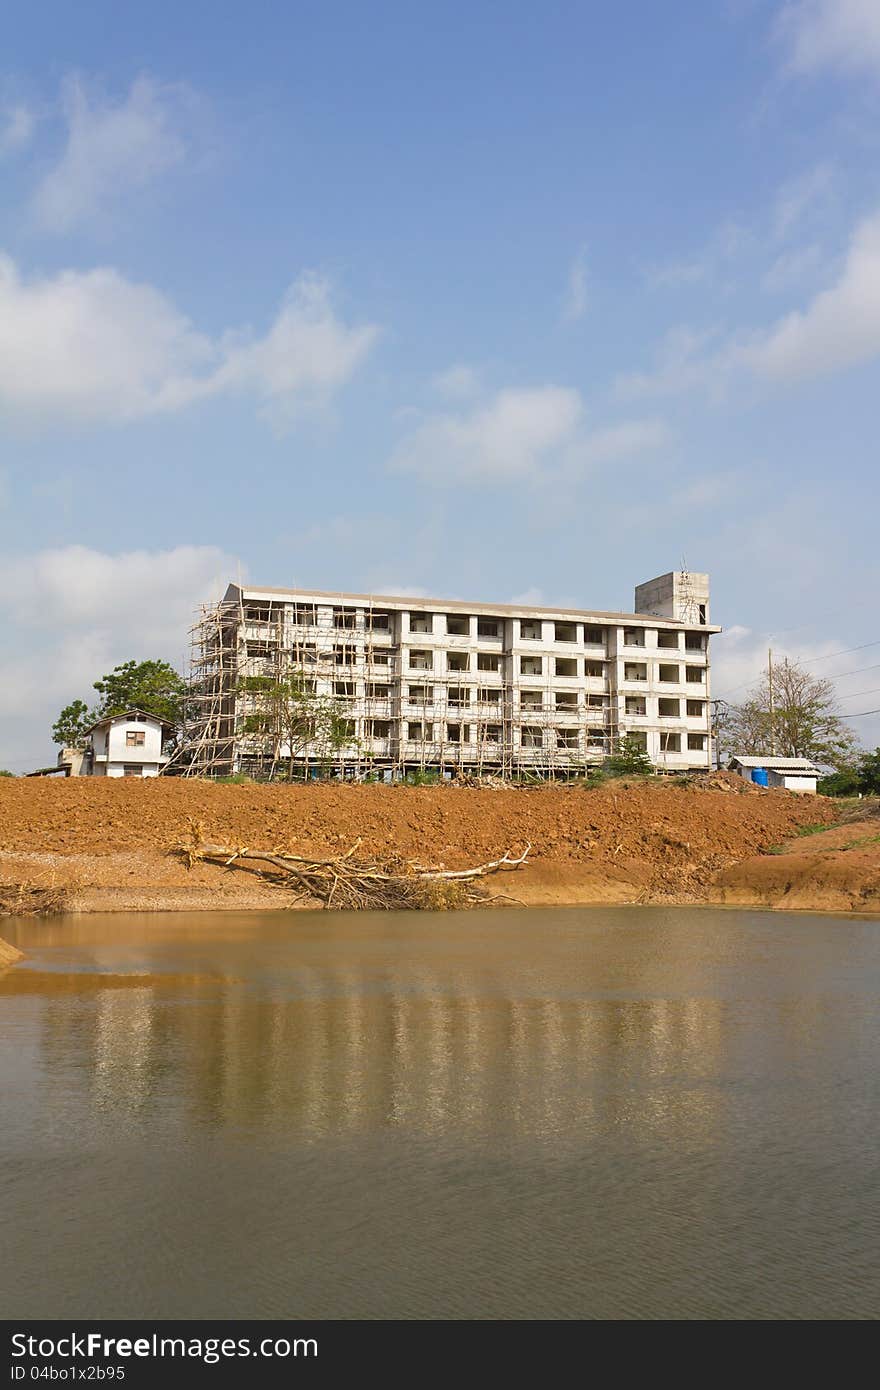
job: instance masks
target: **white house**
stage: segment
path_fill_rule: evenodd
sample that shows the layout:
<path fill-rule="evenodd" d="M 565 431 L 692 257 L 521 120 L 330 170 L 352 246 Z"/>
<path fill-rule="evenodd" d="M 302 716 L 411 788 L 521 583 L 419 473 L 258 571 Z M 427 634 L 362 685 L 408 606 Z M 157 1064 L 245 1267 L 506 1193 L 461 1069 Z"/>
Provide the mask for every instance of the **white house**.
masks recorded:
<path fill-rule="evenodd" d="M 73 775 L 110 777 L 157 777 L 169 760 L 169 756 L 163 752 L 163 744 L 169 726 L 156 716 L 138 709 L 132 709 L 100 720 L 87 731 L 87 740 L 79 772 L 73 771 Z"/>
<path fill-rule="evenodd" d="M 741 775 L 745 780 L 752 781 L 759 785 L 805 793 L 816 794 L 817 780 L 821 775 L 821 769 L 807 759 L 769 756 L 734 756 L 729 763 L 729 769 Z"/>

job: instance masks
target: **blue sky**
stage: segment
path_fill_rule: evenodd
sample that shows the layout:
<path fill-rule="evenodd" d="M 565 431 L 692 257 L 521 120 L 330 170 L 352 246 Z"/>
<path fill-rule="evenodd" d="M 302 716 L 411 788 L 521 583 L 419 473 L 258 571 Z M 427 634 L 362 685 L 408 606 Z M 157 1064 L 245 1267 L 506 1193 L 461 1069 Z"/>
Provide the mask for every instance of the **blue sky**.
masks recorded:
<path fill-rule="evenodd" d="M 0 568 L 19 596 L 4 646 L 0 764 L 21 771 L 52 756 L 47 731 L 55 712 L 119 659 L 160 655 L 181 663 L 191 609 L 240 573 L 262 583 L 630 608 L 633 584 L 685 562 L 712 575 L 714 616 L 728 631 L 717 647 L 715 693 L 741 695 L 758 672 L 768 643 L 836 675 L 843 711 L 880 707 L 876 413 L 880 326 L 880 7 L 875 0 L 710 0 L 652 3 L 286 4 L 124 7 L 94 1 L 88 6 L 10 4 L 0 79 Z M 880 718 L 853 720 L 865 742 L 880 740 Z"/>

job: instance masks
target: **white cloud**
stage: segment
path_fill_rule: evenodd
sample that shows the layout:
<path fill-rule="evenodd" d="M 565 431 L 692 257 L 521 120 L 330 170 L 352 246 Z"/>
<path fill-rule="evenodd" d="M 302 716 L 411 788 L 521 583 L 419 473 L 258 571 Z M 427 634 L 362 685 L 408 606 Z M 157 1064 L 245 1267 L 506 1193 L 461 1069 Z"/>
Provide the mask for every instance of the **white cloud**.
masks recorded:
<path fill-rule="evenodd" d="M 10 155 L 25 147 L 31 140 L 35 124 L 33 113 L 25 105 L 17 104 L 4 112 L 0 118 L 0 156 Z"/>
<path fill-rule="evenodd" d="M 821 264 L 822 254 L 819 246 L 814 243 L 806 246 L 782 252 L 772 263 L 762 277 L 762 287 L 770 293 L 785 292 L 816 273 Z"/>
<path fill-rule="evenodd" d="M 588 298 L 587 289 L 586 248 L 581 248 L 570 268 L 563 307 L 563 318 L 569 322 L 581 320 L 586 310 Z"/>
<path fill-rule="evenodd" d="M 536 586 L 532 586 L 510 597 L 507 601 L 510 605 L 526 607 L 540 607 L 547 606 L 543 589 Z"/>
<path fill-rule="evenodd" d="M 796 0 L 785 7 L 778 22 L 777 34 L 787 48 L 789 69 L 796 72 L 811 73 L 826 67 L 843 71 L 880 70 L 880 6 L 876 0 Z"/>
<path fill-rule="evenodd" d="M 702 250 L 683 260 L 651 268 L 647 273 L 648 282 L 655 287 L 677 289 L 702 283 L 718 281 L 730 266 L 754 248 L 755 236 L 749 229 L 734 221 L 726 221 L 717 230 Z"/>
<path fill-rule="evenodd" d="M 66 148 L 57 164 L 46 174 L 34 197 L 33 210 L 43 229 L 61 234 L 93 218 L 105 218 L 112 205 L 183 161 L 187 147 L 180 132 L 183 111 L 193 98 L 186 88 L 161 85 L 146 77 L 136 79 L 126 97 L 116 104 L 91 97 L 79 78 L 70 78 L 63 86 L 62 101 L 67 130 Z"/>
<path fill-rule="evenodd" d="M 879 213 L 862 222 L 853 234 L 842 272 L 835 284 L 815 297 L 805 309 L 787 315 L 768 331 L 732 354 L 735 362 L 738 356 L 745 365 L 760 376 L 778 380 L 802 379 L 841 370 L 872 358 L 880 353 L 880 217 Z"/>
<path fill-rule="evenodd" d="M 188 634 L 198 603 L 219 597 L 236 573 L 236 561 L 215 546 L 182 546 L 166 551 L 137 551 L 113 555 L 78 545 L 0 559 L 0 582 L 17 600 L 9 616 L 7 640 L 9 652 L 0 689 L 0 766 L 23 772 L 52 760 L 50 727 L 61 707 L 76 698 L 91 699 L 93 682 L 122 660 L 160 658 L 181 669 L 187 650 Z"/>
<path fill-rule="evenodd" d="M 716 473 L 708 472 L 691 480 L 676 492 L 672 499 L 675 510 L 716 507 L 731 500 L 741 488 L 741 477 L 733 471 L 720 471 Z"/>
<path fill-rule="evenodd" d="M 364 359 L 378 336 L 376 326 L 347 327 L 333 312 L 328 283 L 309 273 L 293 284 L 267 334 L 261 338 L 239 331 L 214 340 L 198 330 L 166 296 L 151 286 L 132 282 L 111 268 L 61 272 L 49 278 L 24 280 L 11 259 L 0 255 L 0 406 L 7 413 L 45 421 L 66 420 L 120 422 L 178 409 L 195 400 L 225 392 L 246 391 L 282 412 L 324 404 L 334 389 L 344 385 Z"/>
<path fill-rule="evenodd" d="M 617 384 L 618 393 L 626 397 L 661 395 L 701 388 L 717 395 L 724 393 L 733 378 L 744 373 L 768 382 L 791 382 L 831 374 L 868 361 L 880 355 L 880 211 L 862 221 L 853 233 L 837 281 L 813 298 L 804 309 L 791 312 L 766 329 L 738 332 L 712 348 L 710 344 L 719 336 L 681 328 L 666 336 L 654 370 L 621 378 Z"/>
<path fill-rule="evenodd" d="M 552 385 L 538 388 L 502 390 L 467 414 L 442 414 L 429 417 L 402 441 L 391 460 L 394 469 L 415 473 L 440 484 L 461 481 L 487 482 L 500 478 L 535 476 L 559 447 L 572 440 L 582 414 L 582 401 L 577 391 Z"/>
<path fill-rule="evenodd" d="M 623 421 L 589 431 L 583 428 L 584 406 L 580 393 L 575 389 L 549 385 L 536 388 L 503 389 L 467 410 L 431 415 L 404 437 L 391 458 L 392 470 L 413 473 L 437 485 L 468 483 L 483 485 L 499 479 L 532 480 L 551 477 L 572 481 L 594 467 L 658 447 L 669 439 L 665 425 L 655 420 Z"/>
<path fill-rule="evenodd" d="M 672 395 L 694 389 L 721 390 L 726 374 L 719 368 L 717 356 L 713 355 L 712 346 L 718 339 L 718 329 L 698 330 L 683 325 L 669 331 L 662 340 L 655 364 L 649 371 L 620 375 L 615 384 L 616 393 L 625 399 Z"/>
<path fill-rule="evenodd" d="M 833 168 L 828 163 L 823 163 L 785 182 L 777 193 L 772 218 L 773 235 L 779 240 L 787 238 L 809 212 L 827 203 L 832 192 L 835 177 Z"/>
<path fill-rule="evenodd" d="M 480 377 L 476 369 L 466 364 L 455 364 L 434 376 L 431 381 L 432 388 L 439 394 L 452 399 L 466 399 L 477 394 L 480 388 Z"/>

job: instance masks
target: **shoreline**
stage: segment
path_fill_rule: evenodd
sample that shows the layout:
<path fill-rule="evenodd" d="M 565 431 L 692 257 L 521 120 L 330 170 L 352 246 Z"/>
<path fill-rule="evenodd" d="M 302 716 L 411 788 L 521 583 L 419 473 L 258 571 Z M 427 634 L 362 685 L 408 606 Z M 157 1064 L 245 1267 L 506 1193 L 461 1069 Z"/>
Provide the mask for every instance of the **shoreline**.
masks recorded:
<path fill-rule="evenodd" d="M 610 782 L 596 789 L 558 786 L 531 788 L 417 787 L 352 784 L 234 785 L 176 779 L 54 782 L 8 778 L 0 790 L 0 911 L 12 916 L 18 903 L 46 904 L 66 913 L 317 910 L 321 908 L 253 873 L 204 862 L 186 865 L 185 846 L 197 839 L 254 850 L 285 847 L 300 855 L 332 858 L 362 846 L 364 857 L 376 862 L 425 863 L 452 869 L 468 868 L 530 843 L 533 850 L 525 867 L 484 879 L 489 894 L 525 908 L 628 905 L 675 906 L 695 905 L 880 915 L 880 802 L 848 808 L 826 798 L 763 790 L 723 772 L 685 785 L 669 781 Z"/>

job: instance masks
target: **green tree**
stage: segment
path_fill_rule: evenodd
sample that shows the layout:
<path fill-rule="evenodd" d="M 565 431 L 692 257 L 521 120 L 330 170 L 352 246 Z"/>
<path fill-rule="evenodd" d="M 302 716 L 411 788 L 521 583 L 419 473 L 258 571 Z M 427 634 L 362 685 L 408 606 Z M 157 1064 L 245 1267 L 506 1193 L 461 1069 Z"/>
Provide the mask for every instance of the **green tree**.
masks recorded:
<path fill-rule="evenodd" d="M 95 682 L 93 687 L 101 698 L 94 708 L 90 710 L 84 701 L 77 699 L 63 709 L 52 728 L 53 741 L 67 747 L 83 747 L 87 729 L 100 718 L 123 713 L 126 709 L 135 708 L 154 715 L 179 731 L 184 721 L 187 688 L 182 677 L 166 662 L 160 660 L 130 661 L 115 666 L 112 671 Z"/>
<path fill-rule="evenodd" d="M 176 727 L 183 721 L 186 688 L 184 680 L 167 662 L 156 660 L 137 662 L 130 660 L 115 667 L 110 673 L 94 683 L 94 688 L 100 695 L 99 717 L 122 713 L 129 708 L 136 708 L 152 714 Z"/>
<path fill-rule="evenodd" d="M 860 760 L 859 769 L 859 790 L 869 794 L 880 795 L 880 746 L 872 753 L 865 753 Z"/>
<path fill-rule="evenodd" d="M 848 767 L 820 779 L 817 784 L 817 790 L 821 795 L 832 796 L 854 796 L 861 790 L 861 781 L 858 767 Z"/>
<path fill-rule="evenodd" d="M 63 709 L 52 727 L 53 741 L 63 747 L 80 748 L 84 746 L 86 731 L 94 723 L 97 716 L 95 712 L 90 710 L 84 701 L 77 699 Z"/>
<path fill-rule="evenodd" d="M 837 771 L 853 766 L 857 741 L 853 732 L 836 713 L 834 685 L 830 680 L 813 677 L 796 662 L 784 659 L 773 668 L 773 711 L 772 715 L 769 682 L 767 677 L 750 698 L 738 705 L 731 705 L 724 729 L 725 744 L 733 754 L 758 756 L 798 757 L 829 765 Z"/>
<path fill-rule="evenodd" d="M 242 732 L 261 740 L 263 755 L 270 758 L 272 770 L 286 758 L 288 778 L 292 778 L 296 765 L 301 759 L 326 767 L 340 750 L 354 742 L 354 727 L 342 701 L 317 694 L 313 680 L 297 672 L 280 677 L 255 675 L 242 678 L 237 689 L 244 698 Z"/>
<path fill-rule="evenodd" d="M 627 734 L 621 738 L 614 753 L 604 761 L 604 769 L 613 775 L 652 775 L 655 769 L 637 734 Z"/>

